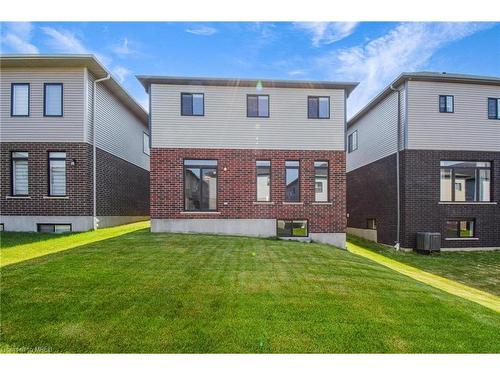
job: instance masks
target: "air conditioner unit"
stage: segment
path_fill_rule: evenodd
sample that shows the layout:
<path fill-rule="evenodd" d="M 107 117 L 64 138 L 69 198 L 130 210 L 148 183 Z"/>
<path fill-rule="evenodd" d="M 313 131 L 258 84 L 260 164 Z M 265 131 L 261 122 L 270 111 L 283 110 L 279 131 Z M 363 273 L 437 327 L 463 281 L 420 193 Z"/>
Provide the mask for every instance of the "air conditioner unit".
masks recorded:
<path fill-rule="evenodd" d="M 423 232 L 417 232 L 417 244 L 416 251 L 429 254 L 435 252 L 440 252 L 441 238 L 441 233 Z"/>

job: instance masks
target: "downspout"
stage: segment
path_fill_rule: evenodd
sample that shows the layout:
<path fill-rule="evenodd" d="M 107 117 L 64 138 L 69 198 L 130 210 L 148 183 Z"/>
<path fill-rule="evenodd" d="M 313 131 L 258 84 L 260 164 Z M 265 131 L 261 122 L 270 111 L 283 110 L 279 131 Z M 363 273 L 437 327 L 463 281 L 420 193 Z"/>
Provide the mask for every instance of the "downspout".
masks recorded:
<path fill-rule="evenodd" d="M 400 111 L 401 113 L 400 104 L 401 94 L 400 90 L 391 85 L 390 88 L 392 91 L 397 92 L 397 101 L 398 99 L 397 108 L 397 136 L 396 159 L 396 176 L 397 182 L 396 180 L 397 198 L 397 231 L 395 244 L 394 246 L 396 250 L 400 250 L 400 224 L 401 220 L 400 215 L 401 217 L 400 202 L 400 161 L 399 163 L 400 138 L 401 118 Z"/>
<path fill-rule="evenodd" d="M 108 80 L 112 77 L 108 73 L 107 76 L 103 78 L 99 79 L 93 81 L 93 97 L 92 110 L 93 108 L 92 115 L 92 127 L 93 135 L 92 133 L 93 155 L 93 229 L 96 230 L 98 226 L 97 220 L 96 207 L 96 200 L 97 196 L 96 191 L 96 120 L 95 122 L 96 114 L 96 93 L 97 83 Z"/>

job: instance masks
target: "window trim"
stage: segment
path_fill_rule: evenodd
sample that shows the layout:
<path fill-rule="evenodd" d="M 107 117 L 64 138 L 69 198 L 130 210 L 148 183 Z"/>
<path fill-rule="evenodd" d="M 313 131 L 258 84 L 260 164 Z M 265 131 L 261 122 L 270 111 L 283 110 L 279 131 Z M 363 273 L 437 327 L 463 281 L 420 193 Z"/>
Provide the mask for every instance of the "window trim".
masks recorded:
<path fill-rule="evenodd" d="M 182 158 L 182 170 L 183 188 L 182 192 L 183 206 L 183 212 L 218 212 L 219 194 L 218 195 L 219 177 L 219 159 L 211 159 L 189 158 Z M 215 160 L 217 163 L 215 167 L 217 175 L 216 188 L 216 209 L 207 209 L 191 210 L 186 208 L 185 184 L 186 181 L 185 176 L 185 171 L 186 167 L 185 162 L 187 160 L 197 160 L 201 161 L 210 160 Z M 202 175 L 202 169 L 214 169 L 214 167 L 209 167 L 206 165 L 196 165 L 194 164 L 190 167 L 199 168 L 200 170 L 200 179 Z M 200 187 L 200 200 L 202 195 L 201 190 L 201 184 Z M 200 202 L 201 204 L 201 199 Z"/>
<path fill-rule="evenodd" d="M 297 202 L 301 202 L 301 170 L 300 172 L 301 167 L 301 163 L 300 159 L 293 159 L 289 160 L 285 160 L 285 174 L 284 183 L 285 181 L 284 188 L 284 202 L 293 202 L 291 203 Z M 298 194 L 298 200 L 287 200 L 287 196 L 286 191 L 287 188 L 286 175 L 287 168 L 293 169 L 297 169 L 298 171 L 298 185 L 299 189 Z M 286 166 L 286 162 L 297 162 L 300 164 L 296 167 L 288 167 Z"/>
<path fill-rule="evenodd" d="M 358 130 L 356 129 L 348 135 L 347 139 L 348 139 L 347 145 L 348 151 L 348 153 L 351 153 L 357 150 L 358 148 L 359 143 L 359 139 Z M 356 148 L 353 148 L 352 146 L 352 142 L 349 140 L 353 138 L 352 137 L 355 132 L 356 134 Z"/>
<path fill-rule="evenodd" d="M 30 187 L 29 180 L 29 151 L 13 150 L 12 149 L 10 153 L 11 159 L 11 195 L 14 196 L 25 197 L 29 196 L 29 185 Z M 28 163 L 28 193 L 26 194 L 15 194 L 14 175 L 14 161 L 16 160 L 26 160 Z M 13 154 L 17 152 L 24 152 L 28 153 L 28 157 L 14 157 Z"/>
<path fill-rule="evenodd" d="M 331 105 L 330 96 L 321 96 L 309 95 L 307 98 L 307 113 L 308 119 L 313 119 L 326 120 L 330 119 L 331 115 L 331 108 L 330 103 Z M 328 100 L 328 117 L 320 117 L 319 112 L 320 114 L 319 105 L 319 99 L 322 98 L 327 98 Z M 318 117 L 311 117 L 309 111 L 309 99 L 311 99 L 312 98 L 317 98 L 318 100 Z"/>
<path fill-rule="evenodd" d="M 255 187 L 256 185 L 255 200 L 257 202 L 272 202 L 272 179 L 272 161 L 269 159 L 256 159 L 255 162 Z M 268 161 L 269 163 L 269 200 L 259 200 L 258 197 L 258 169 L 257 162 L 259 161 Z"/>
<path fill-rule="evenodd" d="M 487 100 L 487 118 L 491 120 L 500 120 L 500 115 L 499 106 L 500 98 L 490 97 L 488 97 Z M 495 100 L 496 102 L 496 117 L 490 117 L 489 110 L 489 101 L 491 100 Z"/>
<path fill-rule="evenodd" d="M 59 82 L 45 82 L 44 84 L 43 105 L 43 117 L 63 117 L 64 115 L 64 98 L 63 100 L 64 94 L 63 96 L 64 88 L 64 84 Z M 60 86 L 61 88 L 61 114 L 59 115 L 48 115 L 46 112 L 46 101 L 47 97 L 46 94 L 47 86 Z"/>
<path fill-rule="evenodd" d="M 314 202 L 318 202 L 322 203 L 326 202 L 330 202 L 330 164 L 328 160 L 315 160 L 313 161 L 314 175 Z M 326 171 L 327 169 L 327 197 L 326 201 L 320 201 L 316 200 L 316 193 L 315 189 L 316 179 L 316 168 L 314 165 L 315 162 L 326 162 L 327 164 Z"/>
<path fill-rule="evenodd" d="M 68 158 L 67 158 L 67 152 L 64 150 L 48 150 L 47 153 L 47 196 L 52 197 L 66 197 L 68 196 L 67 187 L 67 173 L 66 162 Z M 64 161 L 65 163 L 65 194 L 63 195 L 57 195 L 51 194 L 51 188 L 50 175 L 51 177 L 50 164 L 51 160 Z M 50 154 L 54 152 L 65 152 L 66 156 L 65 158 L 52 158 L 51 159 Z"/>
<path fill-rule="evenodd" d="M 148 156 L 150 156 L 151 146 L 150 141 L 150 137 L 148 133 L 144 132 L 143 133 L 143 153 L 147 155 Z M 145 134 L 148 138 L 148 152 L 145 152 L 144 143 L 144 138 Z"/>
<path fill-rule="evenodd" d="M 270 95 L 268 94 L 247 94 L 246 103 L 247 114 L 247 118 L 270 118 Z M 268 98 L 267 101 L 267 116 L 261 116 L 258 114 L 259 112 L 258 97 L 261 96 L 265 96 Z M 249 97 L 257 97 L 257 114 L 256 116 L 251 116 L 249 113 Z"/>
<path fill-rule="evenodd" d="M 47 223 L 41 222 L 43 223 L 37 223 L 37 233 L 47 233 L 60 234 L 69 233 L 73 232 L 72 225 L 71 223 Z M 67 232 L 59 232 L 61 233 L 55 232 L 55 228 L 54 228 L 54 232 L 40 232 L 40 229 L 39 229 L 41 225 L 52 225 L 55 227 L 57 225 L 65 225 L 69 226 L 70 230 Z"/>
<path fill-rule="evenodd" d="M 467 239 L 478 238 L 477 235 L 476 219 L 474 218 L 467 218 L 461 217 L 459 218 L 446 218 L 444 224 L 444 239 L 446 240 Z M 472 236 L 462 237 L 460 234 L 460 222 L 462 221 L 471 221 L 473 224 L 473 231 Z M 458 236 L 456 237 L 450 237 L 446 236 L 446 223 L 450 221 L 456 221 L 457 223 L 456 229 Z"/>
<path fill-rule="evenodd" d="M 454 95 L 439 95 L 438 103 L 438 107 L 439 113 L 455 113 L 454 108 L 455 108 L 455 104 Z M 450 97 L 452 98 L 452 111 L 447 111 L 447 98 Z M 445 111 L 441 111 L 440 100 L 441 102 L 441 97 L 444 97 L 445 99 Z"/>
<path fill-rule="evenodd" d="M 276 236 L 280 238 L 305 238 L 309 237 L 310 233 L 309 228 L 309 220 L 307 219 L 302 219 L 298 218 L 294 219 L 285 219 L 280 218 L 276 219 Z M 278 235 L 278 222 L 280 221 L 289 221 L 293 223 L 295 221 L 305 221 L 307 229 L 306 230 L 306 235 L 303 236 L 293 235 L 293 229 L 291 235 L 292 236 L 285 236 L 287 237 L 279 236 Z"/>
<path fill-rule="evenodd" d="M 190 117 L 204 117 L 205 115 L 205 102 L 204 93 L 200 92 L 181 92 L 180 95 L 180 114 L 181 116 Z M 203 109 L 202 114 L 194 114 L 193 107 L 193 100 L 192 98 L 191 100 L 191 113 L 193 114 L 183 114 L 182 108 L 183 109 L 182 103 L 182 99 L 183 95 L 191 95 L 191 99 L 194 95 L 202 95 L 203 101 Z M 193 160 L 191 159 L 186 159 L 189 160 Z"/>
<path fill-rule="evenodd" d="M 12 82 L 11 85 L 11 91 L 10 112 L 10 117 L 30 117 L 30 105 L 31 99 L 30 101 L 31 93 L 31 87 L 30 83 L 20 82 Z M 15 115 L 14 112 L 14 87 L 17 86 L 28 86 L 28 114 L 26 115 Z"/>
<path fill-rule="evenodd" d="M 493 202 L 493 192 L 492 185 L 491 181 L 493 180 L 493 163 L 488 160 L 455 160 L 462 162 L 486 162 L 490 163 L 490 167 L 472 167 L 477 172 L 479 170 L 490 170 L 490 187 L 489 191 L 490 201 L 484 201 L 478 200 L 479 196 L 480 180 L 476 172 L 475 188 L 477 193 L 477 199 L 470 201 L 455 201 L 455 167 L 449 166 L 439 166 L 439 180 L 440 193 L 441 191 L 441 171 L 444 169 L 451 169 L 451 201 L 441 201 L 441 194 L 439 201 L 442 202 L 465 203 L 465 204 L 473 202 L 480 203 L 484 203 Z M 453 160 L 440 160 L 440 163 Z"/>

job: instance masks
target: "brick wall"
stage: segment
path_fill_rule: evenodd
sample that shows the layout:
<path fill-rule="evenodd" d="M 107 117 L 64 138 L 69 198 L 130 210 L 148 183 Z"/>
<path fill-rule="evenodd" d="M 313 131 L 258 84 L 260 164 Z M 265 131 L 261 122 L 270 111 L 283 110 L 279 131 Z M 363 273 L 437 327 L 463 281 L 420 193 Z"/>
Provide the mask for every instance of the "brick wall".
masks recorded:
<path fill-rule="evenodd" d="M 489 247 L 500 246 L 500 152 L 462 151 L 414 150 L 404 150 L 401 160 L 404 177 L 404 188 L 403 227 L 402 246 L 412 248 L 416 245 L 416 233 L 420 231 L 435 231 L 444 234 L 445 223 L 447 218 L 476 218 L 476 235 L 480 240 L 452 241 L 446 241 L 443 236 L 441 247 Z M 497 205 L 471 204 L 438 204 L 440 197 L 440 160 L 455 160 L 488 161 L 492 162 L 492 201 L 497 202 Z"/>
<path fill-rule="evenodd" d="M 92 215 L 92 147 L 85 143 L 1 143 L 1 193 L 0 202 L 2 215 L 55 215 L 59 216 Z M 66 167 L 67 195 L 68 199 L 48 198 L 48 151 L 65 151 L 67 156 Z M 12 189 L 11 182 L 11 151 L 29 151 L 28 165 L 29 181 L 29 198 L 7 198 L 11 193 Z M 77 161 L 75 165 L 70 165 L 73 159 Z"/>
<path fill-rule="evenodd" d="M 394 154 L 347 173 L 347 200 L 348 226 L 358 228 L 367 228 L 367 219 L 372 218 L 376 219 L 377 227 L 377 241 L 385 244 L 394 245 L 396 240 L 397 226 L 396 218 L 397 214 L 396 187 L 396 155 Z"/>
<path fill-rule="evenodd" d="M 341 151 L 295 151 L 273 150 L 199 149 L 165 149 L 153 148 L 151 154 L 151 218 L 157 219 L 168 218 L 196 219 L 205 218 L 229 218 L 233 219 L 252 218 L 305 219 L 309 220 L 309 231 L 316 233 L 344 233 L 346 224 L 345 211 L 345 154 Z M 218 188 L 217 201 L 219 214 L 183 213 L 183 159 L 218 159 Z M 285 160 L 300 160 L 300 187 L 302 204 L 284 204 L 285 190 Z M 274 204 L 256 204 L 256 160 L 271 160 L 271 199 Z M 329 160 L 329 191 L 331 204 L 314 204 L 314 161 Z"/>
<path fill-rule="evenodd" d="M 149 216 L 149 171 L 143 169 L 129 162 L 100 149 L 97 149 L 97 215 L 102 216 Z"/>

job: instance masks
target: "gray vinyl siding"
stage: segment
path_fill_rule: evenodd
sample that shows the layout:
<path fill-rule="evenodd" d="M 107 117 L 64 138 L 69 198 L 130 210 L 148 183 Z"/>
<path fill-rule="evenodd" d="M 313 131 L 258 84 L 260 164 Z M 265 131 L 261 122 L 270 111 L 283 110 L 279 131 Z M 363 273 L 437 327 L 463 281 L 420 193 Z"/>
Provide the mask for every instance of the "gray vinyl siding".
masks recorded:
<path fill-rule="evenodd" d="M 487 97 L 500 97 L 500 86 L 456 83 L 409 81 L 408 86 L 409 103 L 408 110 L 408 149 L 459 150 L 500 151 L 500 121 L 487 119 Z M 454 95 L 454 113 L 440 113 L 438 102 L 439 95 Z"/>
<path fill-rule="evenodd" d="M 373 108 L 356 122 L 347 129 L 347 136 L 358 130 L 358 149 L 350 153 L 347 153 L 347 170 L 348 172 L 375 161 L 390 155 L 397 151 L 397 121 L 398 97 L 397 92 L 392 92 Z M 400 86 L 401 94 L 400 100 L 401 104 L 401 138 L 400 148 L 403 148 L 404 142 L 405 106 L 405 97 L 404 86 Z"/>
<path fill-rule="evenodd" d="M 119 100 L 104 86 L 103 82 L 97 83 L 96 94 L 96 115 L 95 119 L 96 123 L 96 146 L 103 150 L 132 163 L 144 169 L 149 170 L 149 156 L 143 153 L 143 133 L 149 133 L 146 125 L 140 120 Z"/>
<path fill-rule="evenodd" d="M 48 68 L 26 69 L 2 68 L 0 74 L 0 134 L 2 142 L 84 142 L 84 108 L 83 104 L 84 98 L 84 68 L 62 68 L 52 69 Z M 44 83 L 63 83 L 63 117 L 43 117 L 43 99 Z M 30 83 L 30 110 L 29 117 L 10 117 L 11 93 L 11 82 Z"/>
<path fill-rule="evenodd" d="M 211 148 L 266 149 L 325 150 L 344 150 L 344 90 L 299 89 L 287 88 L 264 88 L 258 92 L 255 88 L 242 87 L 198 86 L 151 84 L 152 147 L 175 148 Z M 205 116 L 181 116 L 180 98 L 181 92 L 204 93 Z M 270 95 L 269 118 L 247 118 L 247 94 Z M 309 95 L 320 96 L 330 96 L 330 119 L 308 119 L 307 99 Z"/>

